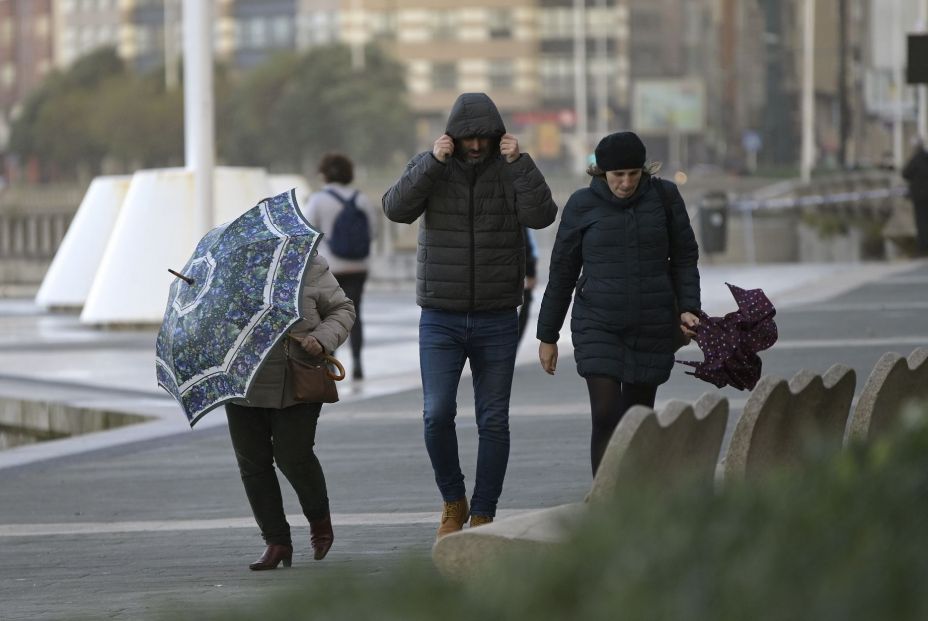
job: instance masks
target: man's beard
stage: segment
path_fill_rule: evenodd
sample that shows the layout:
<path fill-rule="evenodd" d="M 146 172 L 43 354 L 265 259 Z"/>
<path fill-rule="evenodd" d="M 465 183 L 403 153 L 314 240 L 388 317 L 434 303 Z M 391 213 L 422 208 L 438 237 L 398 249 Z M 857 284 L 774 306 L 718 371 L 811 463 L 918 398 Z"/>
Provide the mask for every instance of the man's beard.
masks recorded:
<path fill-rule="evenodd" d="M 484 151 L 480 151 L 478 157 L 470 157 L 471 152 L 462 147 L 457 147 L 456 152 L 458 158 L 464 163 L 473 166 L 479 165 L 487 160 L 490 154 L 490 148 Z"/>

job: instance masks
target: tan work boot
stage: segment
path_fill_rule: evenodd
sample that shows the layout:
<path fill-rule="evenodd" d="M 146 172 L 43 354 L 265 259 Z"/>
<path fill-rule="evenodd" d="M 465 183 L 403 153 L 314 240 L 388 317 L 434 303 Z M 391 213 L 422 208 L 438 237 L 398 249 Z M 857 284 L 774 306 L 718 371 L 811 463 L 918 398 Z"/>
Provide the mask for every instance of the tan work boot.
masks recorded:
<path fill-rule="evenodd" d="M 468 505 L 466 498 L 462 498 L 458 500 L 450 502 L 445 502 L 440 525 L 437 532 L 437 538 L 440 538 L 448 534 L 462 530 L 463 527 L 467 520 L 469 512 Z"/>
<path fill-rule="evenodd" d="M 494 518 L 490 516 L 480 515 L 471 515 L 469 527 L 472 528 L 491 523 L 494 521 Z"/>

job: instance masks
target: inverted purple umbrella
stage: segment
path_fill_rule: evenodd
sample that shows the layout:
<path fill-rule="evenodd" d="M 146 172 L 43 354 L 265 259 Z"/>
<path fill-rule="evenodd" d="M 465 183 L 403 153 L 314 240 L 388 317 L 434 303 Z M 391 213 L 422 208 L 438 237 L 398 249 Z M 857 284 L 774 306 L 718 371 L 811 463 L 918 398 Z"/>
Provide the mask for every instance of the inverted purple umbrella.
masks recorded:
<path fill-rule="evenodd" d="M 746 290 L 726 282 L 739 310 L 727 314 L 723 317 L 710 317 L 701 311 L 697 314 L 700 320 L 694 339 L 704 355 L 704 360 L 700 362 L 677 360 L 681 364 L 694 367 L 694 371 L 687 373 L 721 388 L 728 385 L 741 390 L 753 389 L 761 377 L 762 362 L 756 352 L 770 348 L 778 338 L 777 326 L 774 320 L 776 309 L 761 289 Z"/>

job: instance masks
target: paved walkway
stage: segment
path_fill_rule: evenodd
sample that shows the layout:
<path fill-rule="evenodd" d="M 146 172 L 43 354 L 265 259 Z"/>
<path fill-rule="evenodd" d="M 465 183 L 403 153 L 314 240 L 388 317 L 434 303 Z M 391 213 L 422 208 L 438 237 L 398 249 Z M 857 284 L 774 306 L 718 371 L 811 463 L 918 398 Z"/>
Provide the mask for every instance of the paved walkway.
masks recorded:
<path fill-rule="evenodd" d="M 121 429 L 0 452 L 0 619 L 140 618 L 163 611 L 252 602 L 273 585 L 293 584 L 339 567 L 367 573 L 386 571 L 407 555 L 425 557 L 431 544 L 439 505 L 421 435 L 416 345 L 417 312 L 411 291 L 371 291 L 365 306 L 369 346 L 365 352 L 368 381 L 342 386 L 343 401 L 325 408 L 316 445 L 330 486 L 337 542 L 325 562 L 313 563 L 308 552 L 307 529 L 293 494 L 284 485 L 297 548 L 293 570 L 253 574 L 245 566 L 263 547 L 245 501 L 221 412 L 211 413 L 191 432 L 175 404 L 154 385 L 153 331 L 105 332 L 84 328 L 72 316 L 38 313 L 27 300 L 0 302 L 0 395 L 98 405 L 151 415 L 154 421 Z M 858 392 L 873 365 L 885 350 L 906 352 L 928 342 L 928 329 L 921 320 L 928 303 L 928 263 L 733 267 L 703 266 L 703 288 L 708 311 L 719 314 L 734 307 L 722 283 L 764 287 L 778 304 L 779 343 L 763 356 L 766 373 L 789 377 L 802 367 L 821 371 L 838 361 L 858 370 Z M 513 451 L 501 506 L 508 513 L 580 500 L 589 488 L 588 441 L 589 426 L 585 388 L 567 354 L 553 379 L 539 371 L 533 338 L 522 344 L 514 385 L 512 416 Z M 468 484 L 472 481 L 476 444 L 470 386 L 463 381 L 459 398 L 461 453 Z M 687 376 L 681 366 L 658 394 L 659 403 L 671 398 L 692 400 L 713 387 Z M 737 414 L 748 394 L 725 389 Z"/>

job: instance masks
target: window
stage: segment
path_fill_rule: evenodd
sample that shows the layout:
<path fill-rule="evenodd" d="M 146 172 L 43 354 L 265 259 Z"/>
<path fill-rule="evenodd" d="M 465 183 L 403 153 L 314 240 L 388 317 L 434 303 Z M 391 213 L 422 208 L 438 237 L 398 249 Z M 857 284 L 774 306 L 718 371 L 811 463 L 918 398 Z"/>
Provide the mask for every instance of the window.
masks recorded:
<path fill-rule="evenodd" d="M 366 16 L 373 38 L 392 40 L 396 38 L 396 15 L 394 11 L 380 11 L 376 12 L 367 12 Z"/>
<path fill-rule="evenodd" d="M 245 23 L 245 32 L 244 43 L 246 48 L 262 48 L 266 46 L 268 40 L 267 23 L 263 18 L 259 17 L 249 19 Z"/>
<path fill-rule="evenodd" d="M 431 81 L 433 90 L 454 90 L 457 88 L 458 76 L 457 67 L 455 63 L 433 63 L 431 73 Z"/>
<path fill-rule="evenodd" d="M 488 69 L 488 80 L 490 89 L 495 90 L 512 90 L 514 87 L 514 81 L 515 75 L 514 64 L 511 59 L 496 59 L 490 61 Z"/>
<path fill-rule="evenodd" d="M 447 41 L 457 39 L 456 18 L 455 12 L 450 10 L 441 10 L 432 12 L 431 27 L 432 39 L 438 41 Z"/>
<path fill-rule="evenodd" d="M 549 98 L 562 98 L 572 96 L 574 83 L 573 61 L 571 57 L 547 55 L 541 58 L 539 66 L 542 92 Z"/>
<path fill-rule="evenodd" d="M 509 9 L 489 9 L 487 14 L 489 37 L 492 39 L 508 39 L 512 38 L 513 12 Z"/>
<path fill-rule="evenodd" d="M 288 46 L 292 39 L 292 21 L 286 16 L 283 15 L 272 18 L 271 22 L 272 30 L 272 39 L 275 45 L 280 46 Z"/>
<path fill-rule="evenodd" d="M 545 8 L 540 11 L 539 28 L 541 38 L 568 38 L 573 36 L 573 32 L 574 20 L 572 10 L 568 8 L 560 7 L 554 8 Z"/>
<path fill-rule="evenodd" d="M 0 84 L 1 84 L 8 88 L 12 86 L 15 79 L 16 72 L 12 63 L 6 62 L 0 70 Z"/>

